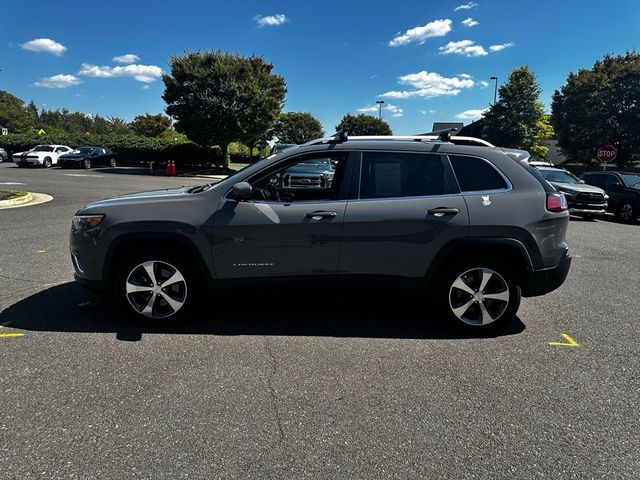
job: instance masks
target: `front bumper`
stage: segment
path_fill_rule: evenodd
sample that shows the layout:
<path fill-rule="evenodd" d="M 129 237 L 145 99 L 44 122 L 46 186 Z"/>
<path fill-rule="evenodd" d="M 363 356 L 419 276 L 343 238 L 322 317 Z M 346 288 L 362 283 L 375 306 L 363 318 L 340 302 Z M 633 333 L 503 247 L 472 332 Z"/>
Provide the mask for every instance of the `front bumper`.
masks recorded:
<path fill-rule="evenodd" d="M 36 165 L 40 166 L 44 163 L 43 159 L 37 158 L 17 157 L 13 157 L 13 162 L 18 165 Z"/>
<path fill-rule="evenodd" d="M 580 214 L 603 215 L 606 213 L 608 204 L 607 202 L 601 203 L 589 203 L 579 202 L 568 200 L 568 209 L 570 214 Z"/>
<path fill-rule="evenodd" d="M 554 267 L 531 271 L 528 280 L 524 286 L 522 294 L 525 297 L 530 297 L 543 295 L 553 291 L 560 287 L 564 282 L 569 272 L 572 260 L 572 255 L 568 247 L 564 255 L 559 263 Z"/>

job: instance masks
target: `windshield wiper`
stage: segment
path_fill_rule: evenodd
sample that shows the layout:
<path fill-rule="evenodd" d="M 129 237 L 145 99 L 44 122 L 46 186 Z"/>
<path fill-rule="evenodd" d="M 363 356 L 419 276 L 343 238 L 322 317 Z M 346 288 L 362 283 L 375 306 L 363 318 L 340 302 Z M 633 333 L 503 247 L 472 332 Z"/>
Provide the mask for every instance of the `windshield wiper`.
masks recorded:
<path fill-rule="evenodd" d="M 199 193 L 207 189 L 212 187 L 214 184 L 212 183 L 208 183 L 210 184 L 206 184 L 193 187 L 188 190 L 187 189 L 187 193 L 192 194 Z"/>

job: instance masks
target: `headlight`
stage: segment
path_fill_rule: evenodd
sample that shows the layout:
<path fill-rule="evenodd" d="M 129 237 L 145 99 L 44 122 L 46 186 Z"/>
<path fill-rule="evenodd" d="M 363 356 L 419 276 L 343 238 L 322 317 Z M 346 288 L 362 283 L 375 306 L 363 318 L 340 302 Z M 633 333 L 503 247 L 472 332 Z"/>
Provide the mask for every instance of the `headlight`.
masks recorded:
<path fill-rule="evenodd" d="M 609 195 L 605 194 L 604 195 L 604 199 L 607 200 L 609 199 Z"/>
<path fill-rule="evenodd" d="M 98 226 L 102 221 L 104 219 L 104 215 L 100 214 L 98 215 L 75 215 L 72 220 L 72 225 L 74 230 L 82 230 L 94 228 Z"/>

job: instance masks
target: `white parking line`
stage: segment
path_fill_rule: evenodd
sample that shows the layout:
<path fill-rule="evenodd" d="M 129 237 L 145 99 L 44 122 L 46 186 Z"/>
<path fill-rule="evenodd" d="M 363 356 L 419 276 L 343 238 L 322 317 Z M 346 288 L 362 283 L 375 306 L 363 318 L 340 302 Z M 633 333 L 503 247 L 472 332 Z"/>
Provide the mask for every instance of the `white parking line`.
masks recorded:
<path fill-rule="evenodd" d="M 0 185 L 25 185 L 25 183 L 13 182 L 0 182 Z"/>
<path fill-rule="evenodd" d="M 90 174 L 64 174 L 65 176 L 78 177 L 91 177 L 98 178 L 102 177 L 102 175 Z"/>

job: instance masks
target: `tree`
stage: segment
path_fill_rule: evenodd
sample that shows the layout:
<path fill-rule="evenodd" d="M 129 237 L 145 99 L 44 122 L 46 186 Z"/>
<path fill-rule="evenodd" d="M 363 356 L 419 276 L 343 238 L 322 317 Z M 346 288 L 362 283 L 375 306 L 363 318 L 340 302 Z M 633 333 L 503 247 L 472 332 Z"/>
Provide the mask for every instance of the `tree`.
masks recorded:
<path fill-rule="evenodd" d="M 170 60 L 171 75 L 162 75 L 165 86 L 163 98 L 167 104 L 166 112 L 176 119 L 175 128 L 196 142 L 207 146 L 220 145 L 227 165 L 229 160 L 228 145 L 233 141 L 251 142 L 260 137 L 273 126 L 284 103 L 286 88 L 284 78 L 272 73 L 273 66 L 258 56 L 244 57 L 239 55 L 217 51 L 188 52 L 183 56 L 172 56 Z"/>
<path fill-rule="evenodd" d="M 25 133 L 33 129 L 33 119 L 30 111 L 24 106 L 24 101 L 6 91 L 0 90 L 0 127 L 7 128 L 10 133 Z"/>
<path fill-rule="evenodd" d="M 349 135 L 359 136 L 366 135 L 392 135 L 392 131 L 389 125 L 384 120 L 368 115 L 363 114 L 355 115 L 347 114 L 342 119 L 340 123 L 336 127 L 336 131 L 345 130 L 347 131 Z"/>
<path fill-rule="evenodd" d="M 124 135 L 132 133 L 128 123 L 123 119 L 119 117 L 107 117 L 109 132 L 115 134 L 122 134 Z"/>
<path fill-rule="evenodd" d="M 621 167 L 639 159 L 640 145 L 640 54 L 636 52 L 628 52 L 623 55 L 616 56 L 608 54 L 603 59 L 596 61 L 592 69 L 583 69 L 568 75 L 566 84 L 554 93 L 552 101 L 552 120 L 559 146 L 565 155 L 572 160 L 585 163 L 595 162 L 596 151 L 600 146 L 610 144 L 617 146 L 618 152 L 616 161 Z"/>
<path fill-rule="evenodd" d="M 138 135 L 152 137 L 159 137 L 167 130 L 171 130 L 171 119 L 167 116 L 161 113 L 154 115 L 148 114 L 142 115 L 137 115 L 129 125 L 132 130 Z"/>
<path fill-rule="evenodd" d="M 320 122 L 312 114 L 304 112 L 289 112 L 280 114 L 273 129 L 273 135 L 275 135 L 280 143 L 302 144 L 314 139 L 325 136 Z"/>
<path fill-rule="evenodd" d="M 545 121 L 544 106 L 539 100 L 541 89 L 534 74 L 527 65 L 512 70 L 506 83 L 499 88 L 499 98 L 483 116 L 484 127 L 483 136 L 490 142 L 503 147 L 520 148 L 531 151 L 532 153 L 545 151 L 541 142 L 544 137 Z"/>

